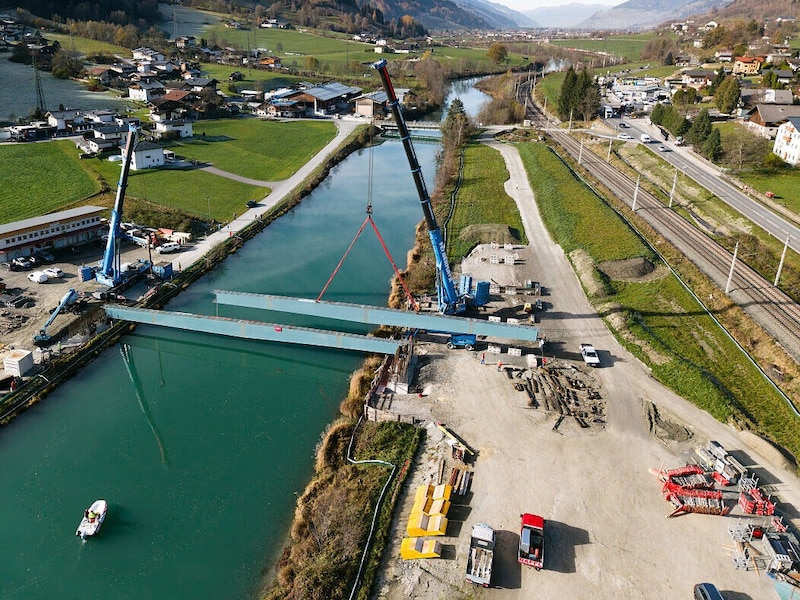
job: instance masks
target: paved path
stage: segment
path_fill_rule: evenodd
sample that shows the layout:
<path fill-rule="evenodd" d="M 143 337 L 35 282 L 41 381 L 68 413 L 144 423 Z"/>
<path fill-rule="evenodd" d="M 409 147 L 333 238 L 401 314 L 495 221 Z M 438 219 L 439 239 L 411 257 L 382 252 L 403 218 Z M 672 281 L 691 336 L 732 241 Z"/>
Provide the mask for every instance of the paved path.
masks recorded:
<path fill-rule="evenodd" d="M 243 183 L 267 188 L 272 187 L 273 183 L 249 178 L 232 173 L 209 165 L 200 168 L 202 170 L 215 175 L 223 177 Z"/>
<path fill-rule="evenodd" d="M 219 231 L 203 239 L 199 239 L 193 246 L 187 248 L 173 259 L 180 270 L 199 260 L 214 246 L 232 235 L 263 215 L 280 202 L 293 190 L 303 182 L 307 176 L 328 159 L 361 122 L 343 119 L 334 121 L 338 131 L 333 140 L 329 143 L 309 161 L 290 177 L 284 180 L 273 182 L 259 181 L 241 177 L 212 167 L 205 167 L 204 170 L 250 184 L 272 189 L 259 203 L 257 207 L 247 210 Z"/>

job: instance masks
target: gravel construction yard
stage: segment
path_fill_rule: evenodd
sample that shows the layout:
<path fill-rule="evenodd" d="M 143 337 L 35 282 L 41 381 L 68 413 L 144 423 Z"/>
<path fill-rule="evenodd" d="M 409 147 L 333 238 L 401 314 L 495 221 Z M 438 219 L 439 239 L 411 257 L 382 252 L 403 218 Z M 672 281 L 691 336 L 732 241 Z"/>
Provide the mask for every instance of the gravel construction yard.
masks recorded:
<path fill-rule="evenodd" d="M 695 459 L 693 449 L 715 439 L 758 477 L 763 490 L 776 496 L 780 513 L 797 524 L 800 485 L 780 453 L 755 435 L 734 431 L 663 387 L 649 375 L 648 370 L 618 344 L 589 304 L 573 270 L 560 248 L 552 243 L 541 222 L 515 149 L 493 143 L 504 155 L 511 177 L 505 186 L 520 208 L 531 246 L 510 251 L 517 256 L 514 265 L 492 264 L 488 256 L 499 251 L 485 245 L 465 261 L 464 271 L 504 286 L 523 285 L 527 279 L 541 282 L 543 307 L 538 325 L 546 339 L 546 366 L 529 371 L 524 353 L 541 354 L 538 348 L 525 349 L 521 358 L 500 354 L 504 369 L 497 370 L 497 358 L 480 345 L 475 351 L 447 350 L 440 340 L 419 340 L 419 383 L 423 395 L 398 396 L 392 403 L 393 410 L 427 420 L 427 443 L 411 472 L 408 486 L 399 502 L 375 597 L 389 600 L 413 598 L 691 598 L 694 583 L 713 581 L 729 600 L 777 598 L 769 578 L 757 571 L 736 570 L 732 561 L 734 545 L 727 527 L 739 518 L 763 522 L 764 517 L 745 517 L 736 503 L 736 487 L 726 488 L 725 499 L 732 516 L 689 514 L 667 519 L 674 507 L 662 498 L 661 483 L 651 469 L 680 467 Z M 441 536 L 442 558 L 402 561 L 399 550 L 417 484 L 447 482 L 453 466 L 459 466 L 436 423 L 441 422 L 476 452 L 465 468 L 475 472 L 467 495 L 451 497 L 447 535 Z M 571 416 L 563 418 L 538 393 L 536 407 L 518 384 L 531 374 L 539 382 L 551 377 L 600 396 L 576 409 L 588 414 L 584 428 Z M 498 532 L 492 588 L 484 589 L 464 581 L 471 526 L 483 521 Z M 539 514 L 546 519 L 545 568 L 539 572 L 516 563 L 520 516 L 524 511 Z M 581 362 L 579 343 L 592 342 L 602 359 L 600 368 L 590 369 Z M 522 296 L 492 296 L 492 309 L 504 308 L 511 315 L 526 299 Z"/>

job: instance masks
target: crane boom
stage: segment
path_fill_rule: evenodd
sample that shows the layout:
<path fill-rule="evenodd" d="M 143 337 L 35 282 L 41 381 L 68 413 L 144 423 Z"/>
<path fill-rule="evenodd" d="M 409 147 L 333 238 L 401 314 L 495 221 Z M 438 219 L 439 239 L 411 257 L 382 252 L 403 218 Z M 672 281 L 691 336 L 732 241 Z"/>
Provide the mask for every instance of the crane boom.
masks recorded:
<path fill-rule="evenodd" d="M 392 113 L 400 135 L 414 180 L 435 256 L 437 272 L 437 288 L 440 313 L 452 314 L 465 311 L 465 303 L 457 294 L 445 248 L 444 240 L 433 211 L 431 202 L 411 140 L 410 134 L 404 118 L 400 109 L 399 101 L 395 92 L 388 73 L 387 62 L 384 58 L 372 64 L 372 68 L 378 71 L 388 98 L 388 104 Z"/>
<path fill-rule="evenodd" d="M 101 283 L 112 286 L 119 283 L 119 265 L 114 263 L 117 256 L 116 248 L 119 236 L 122 211 L 133 152 L 138 132 L 138 126 L 129 123 L 129 129 L 115 201 L 111 214 L 108 238 L 100 270 L 96 274 L 97 280 Z"/>

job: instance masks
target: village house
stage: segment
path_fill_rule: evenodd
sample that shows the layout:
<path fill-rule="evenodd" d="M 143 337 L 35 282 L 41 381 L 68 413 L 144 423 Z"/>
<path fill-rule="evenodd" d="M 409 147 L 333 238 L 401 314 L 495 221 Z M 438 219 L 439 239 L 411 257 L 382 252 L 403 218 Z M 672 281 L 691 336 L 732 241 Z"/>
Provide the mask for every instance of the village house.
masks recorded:
<path fill-rule="evenodd" d="M 128 94 L 131 99 L 144 102 L 150 102 L 156 98 L 161 97 L 165 94 L 165 87 L 160 81 L 154 80 L 143 80 L 130 83 L 128 89 Z"/>
<path fill-rule="evenodd" d="M 133 170 L 140 170 L 157 167 L 162 167 L 165 163 L 165 155 L 162 147 L 150 142 L 144 141 L 139 141 L 134 148 L 130 168 Z"/>
<path fill-rule="evenodd" d="M 681 72 L 680 84 L 698 89 L 711 85 L 715 78 L 717 73 L 717 70 L 705 69 L 692 69 Z"/>
<path fill-rule="evenodd" d="M 175 41 L 176 47 L 179 49 L 183 49 L 194 48 L 196 45 L 196 40 L 195 36 L 188 35 L 190 36 L 179 36 Z"/>
<path fill-rule="evenodd" d="M 750 76 L 758 74 L 764 61 L 763 57 L 739 56 L 735 57 L 732 71 L 734 75 Z"/>
<path fill-rule="evenodd" d="M 747 123 L 748 128 L 755 133 L 769 139 L 774 139 L 777 134 L 778 127 L 792 117 L 800 117 L 800 105 L 775 105 L 759 104 L 754 111 Z"/>
<path fill-rule="evenodd" d="M 773 147 L 773 152 L 783 160 L 795 167 L 800 163 L 800 117 L 789 117 L 788 120 L 779 126 L 776 135 L 775 141 Z"/>
<path fill-rule="evenodd" d="M 742 88 L 740 91 L 740 102 L 744 108 L 753 108 L 759 104 L 770 104 L 791 105 L 793 102 L 793 95 L 791 90 L 778 90 L 767 88 Z"/>
<path fill-rule="evenodd" d="M 388 97 L 385 91 L 381 90 L 362 95 L 354 100 L 354 113 L 365 117 L 372 118 L 378 116 L 384 116 L 386 112 L 387 108 Z"/>

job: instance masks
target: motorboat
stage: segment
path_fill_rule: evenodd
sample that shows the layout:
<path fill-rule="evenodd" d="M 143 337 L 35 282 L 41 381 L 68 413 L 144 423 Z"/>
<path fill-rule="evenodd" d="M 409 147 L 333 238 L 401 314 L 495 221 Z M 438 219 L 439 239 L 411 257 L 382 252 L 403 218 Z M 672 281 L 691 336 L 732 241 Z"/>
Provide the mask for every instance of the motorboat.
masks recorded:
<path fill-rule="evenodd" d="M 107 510 L 107 502 L 102 499 L 97 499 L 90 507 L 85 509 L 83 518 L 79 526 L 76 531 L 76 536 L 80 536 L 83 539 L 97 534 L 106 516 Z"/>

